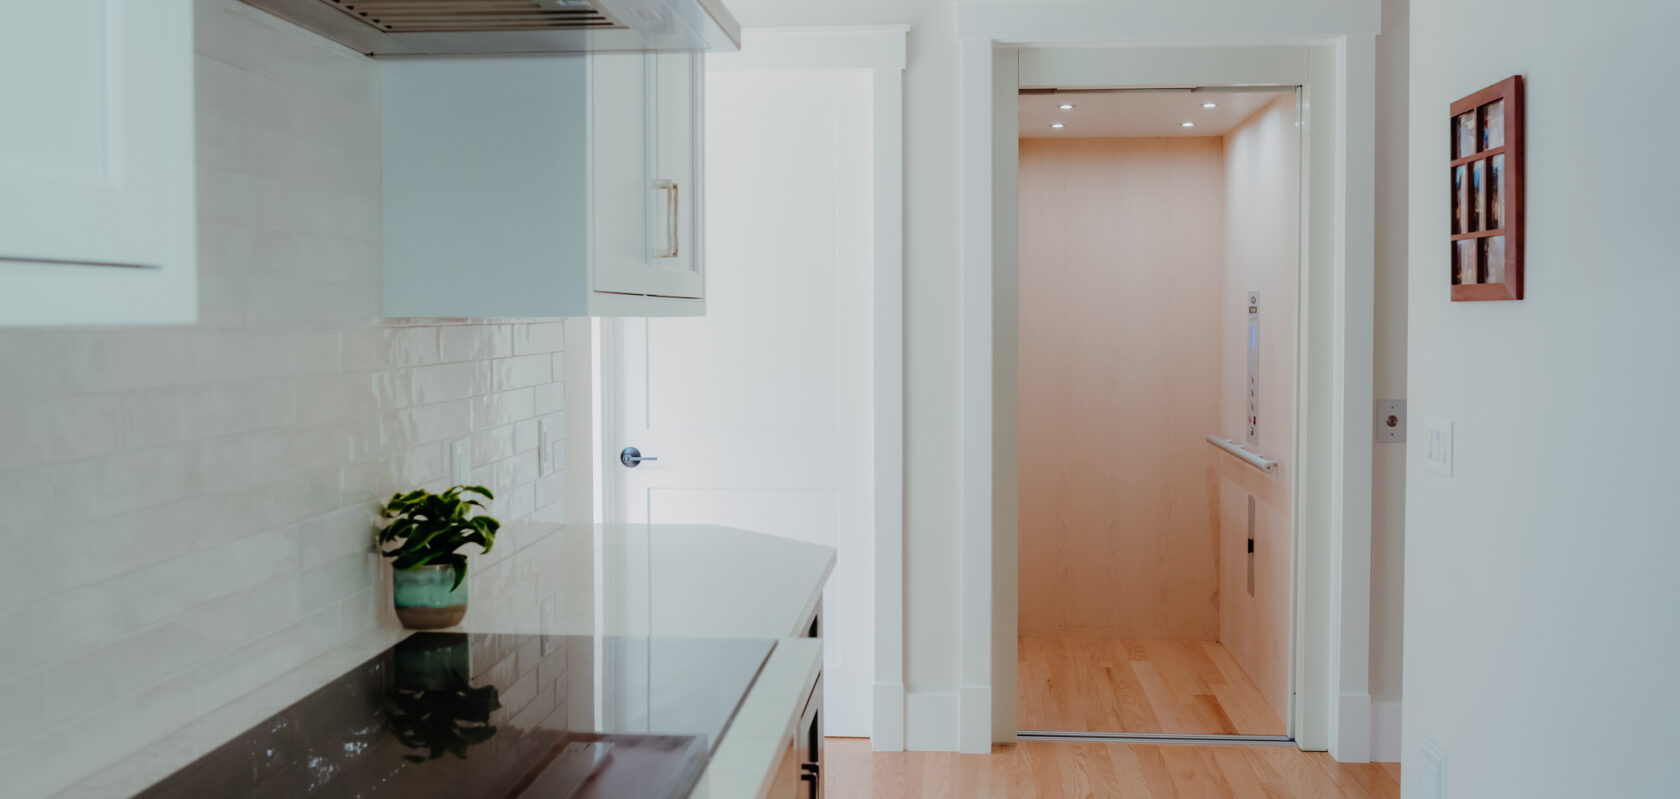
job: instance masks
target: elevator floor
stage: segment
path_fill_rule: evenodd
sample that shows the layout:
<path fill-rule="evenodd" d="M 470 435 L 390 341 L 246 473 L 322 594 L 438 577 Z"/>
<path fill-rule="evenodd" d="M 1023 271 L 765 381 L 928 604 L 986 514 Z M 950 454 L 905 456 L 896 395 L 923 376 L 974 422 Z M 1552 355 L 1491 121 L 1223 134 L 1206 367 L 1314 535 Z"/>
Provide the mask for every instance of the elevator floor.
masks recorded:
<path fill-rule="evenodd" d="M 1023 638 L 1018 641 L 1018 729 L 1052 731 L 1249 735 L 1285 735 L 1285 724 L 1223 645 L 1214 641 Z"/>

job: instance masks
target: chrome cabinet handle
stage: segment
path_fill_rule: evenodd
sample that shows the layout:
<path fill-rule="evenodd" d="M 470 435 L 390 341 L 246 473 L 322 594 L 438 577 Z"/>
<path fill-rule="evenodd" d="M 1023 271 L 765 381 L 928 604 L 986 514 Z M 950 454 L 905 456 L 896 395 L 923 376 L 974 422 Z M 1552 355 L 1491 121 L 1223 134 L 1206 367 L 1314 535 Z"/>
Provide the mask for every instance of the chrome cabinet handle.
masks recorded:
<path fill-rule="evenodd" d="M 637 447 L 627 447 L 620 453 L 620 460 L 623 465 L 628 468 L 635 468 L 641 463 L 645 461 L 657 461 L 658 457 L 644 457 Z"/>
<path fill-rule="evenodd" d="M 669 180 L 656 180 L 653 185 L 656 190 L 668 192 L 666 205 L 667 215 L 666 233 L 667 237 L 667 246 L 655 253 L 657 257 L 666 258 L 677 258 L 679 253 L 680 187 L 677 182 Z"/>

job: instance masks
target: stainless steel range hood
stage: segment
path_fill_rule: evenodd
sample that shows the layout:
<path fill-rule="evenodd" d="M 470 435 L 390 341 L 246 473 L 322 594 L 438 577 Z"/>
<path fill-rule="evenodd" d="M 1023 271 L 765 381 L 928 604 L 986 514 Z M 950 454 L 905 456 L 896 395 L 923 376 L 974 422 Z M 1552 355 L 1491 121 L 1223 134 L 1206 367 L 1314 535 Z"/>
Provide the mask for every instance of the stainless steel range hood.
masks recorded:
<path fill-rule="evenodd" d="M 244 2 L 365 54 L 376 57 L 405 56 L 587 52 L 592 51 L 682 51 L 739 49 L 741 27 L 719 0 L 244 0 Z"/>

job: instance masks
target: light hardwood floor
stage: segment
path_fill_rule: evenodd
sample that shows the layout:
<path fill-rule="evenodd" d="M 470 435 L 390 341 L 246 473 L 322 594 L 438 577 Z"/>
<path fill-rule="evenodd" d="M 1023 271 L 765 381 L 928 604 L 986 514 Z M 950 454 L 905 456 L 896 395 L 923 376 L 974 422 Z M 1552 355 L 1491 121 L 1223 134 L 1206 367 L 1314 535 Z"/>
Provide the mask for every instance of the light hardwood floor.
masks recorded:
<path fill-rule="evenodd" d="M 828 799 L 1073 799 L 1080 797 L 1123 799 L 1396 799 L 1400 796 L 1398 764 L 1340 764 L 1324 753 L 1305 753 L 1293 747 L 1190 746 L 1055 742 L 1033 742 L 994 746 L 991 755 L 963 755 L 939 752 L 872 752 L 868 740 L 831 738 L 826 741 L 825 789 Z"/>
<path fill-rule="evenodd" d="M 1210 641 L 1078 639 L 1070 638 L 1021 638 L 1018 647 L 1018 726 L 1025 730 L 1064 731 L 1279 735 L 1286 734 L 1285 724 L 1222 644 Z"/>

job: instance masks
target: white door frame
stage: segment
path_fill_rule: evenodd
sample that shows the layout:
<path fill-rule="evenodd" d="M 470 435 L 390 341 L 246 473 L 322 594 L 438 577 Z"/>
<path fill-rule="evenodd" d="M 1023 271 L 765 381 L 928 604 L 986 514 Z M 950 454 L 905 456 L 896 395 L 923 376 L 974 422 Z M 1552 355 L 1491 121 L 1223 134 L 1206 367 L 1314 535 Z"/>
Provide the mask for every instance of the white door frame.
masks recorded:
<path fill-rule="evenodd" d="M 986 753 L 993 741 L 1013 741 L 1016 728 L 1017 494 L 1016 430 L 1018 225 L 1016 130 L 1022 47 L 1079 46 L 1090 49 L 1053 55 L 1127 64 L 1130 76 L 1157 69 L 1154 85 L 1235 85 L 1300 83 L 1305 97 L 1305 229 L 1297 403 L 1296 562 L 1292 719 L 1302 749 L 1326 750 L 1343 763 L 1369 761 L 1372 736 L 1369 671 L 1372 408 L 1375 98 L 1375 37 L 1381 25 L 1377 2 L 1302 3 L 1315 6 L 1293 14 L 1257 8 L 1258 19 L 1185 9 L 1141 15 L 1112 2 L 959 3 L 958 28 L 961 41 L 963 442 L 959 750 Z M 1123 37 L 1094 41 L 1092 31 L 1127 31 Z M 1292 74 L 1278 78 L 1303 53 Z M 1233 76 L 1229 64 L 1251 70 Z M 1216 54 L 1192 46 L 1221 46 Z"/>
<path fill-rule="evenodd" d="M 742 51 L 707 55 L 707 72 L 778 71 L 868 72 L 872 74 L 874 274 L 873 342 L 875 587 L 872 739 L 877 749 L 902 749 L 904 729 L 903 590 L 903 104 L 903 72 L 907 62 L 908 25 L 806 28 L 752 28 L 742 31 Z M 606 452 L 602 442 L 594 441 L 589 453 L 570 461 L 617 478 L 615 454 Z M 589 489 L 609 522 L 618 511 L 609 498 L 616 494 L 598 481 Z M 613 365 L 596 356 L 600 367 L 594 382 L 598 386 L 613 378 Z M 611 333 L 604 324 L 600 333 L 609 352 Z M 609 403 L 597 399 L 595 406 L 610 417 Z M 579 477 L 568 483 L 583 491 L 586 481 Z M 568 384 L 585 370 L 568 370 Z M 598 419 L 595 430 L 611 429 Z M 585 511 L 576 511 L 570 519 L 576 521 Z"/>

